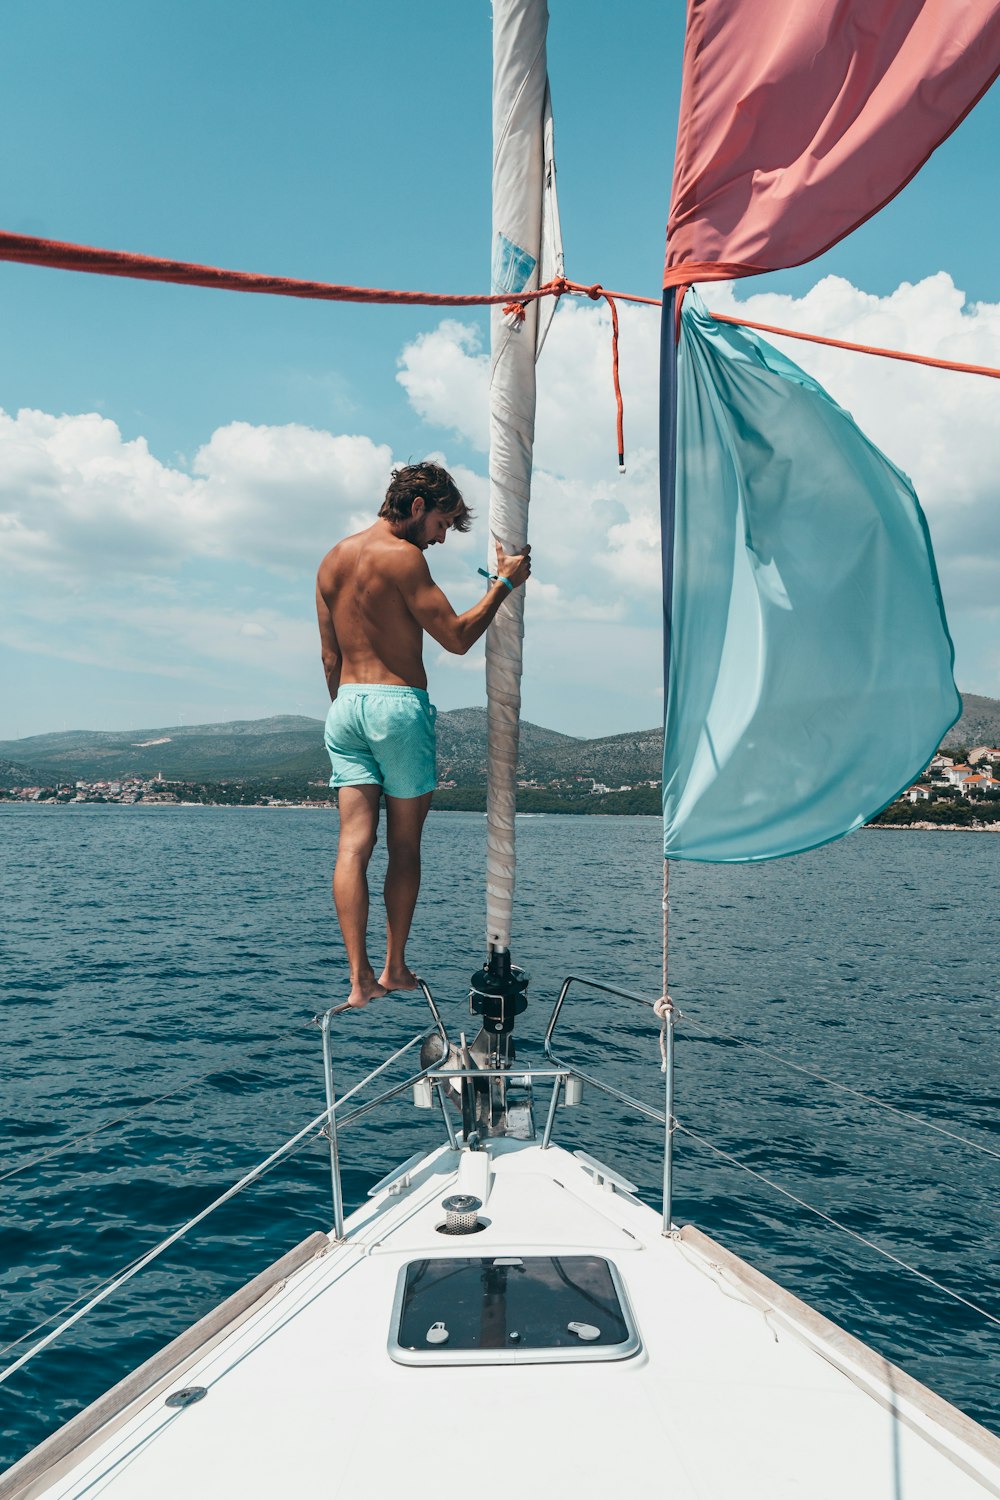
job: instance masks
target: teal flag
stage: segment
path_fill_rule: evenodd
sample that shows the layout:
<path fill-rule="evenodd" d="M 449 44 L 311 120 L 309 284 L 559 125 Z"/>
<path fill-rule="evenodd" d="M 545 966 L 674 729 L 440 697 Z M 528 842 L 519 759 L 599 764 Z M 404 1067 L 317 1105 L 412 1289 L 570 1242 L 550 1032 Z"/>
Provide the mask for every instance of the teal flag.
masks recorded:
<path fill-rule="evenodd" d="M 677 464 L 663 781 L 665 857 L 718 862 L 752 861 L 792 854 L 823 844 L 859 827 L 895 798 L 922 771 L 962 709 L 953 678 L 953 654 L 926 522 L 911 484 L 811 377 L 749 330 L 715 322 L 693 292 L 684 299 L 677 363 Z"/>

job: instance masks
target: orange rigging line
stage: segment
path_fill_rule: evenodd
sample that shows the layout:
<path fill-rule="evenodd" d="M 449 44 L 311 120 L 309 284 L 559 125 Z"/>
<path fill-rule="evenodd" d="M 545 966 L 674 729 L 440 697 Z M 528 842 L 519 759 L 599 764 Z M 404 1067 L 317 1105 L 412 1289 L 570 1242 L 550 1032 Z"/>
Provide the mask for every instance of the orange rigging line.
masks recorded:
<path fill-rule="evenodd" d="M 532 291 L 492 294 L 453 294 L 362 287 L 264 275 L 32 237 L 0 231 L 0 260 L 87 273 L 224 290 L 316 300 L 435 306 L 481 306 L 502 304 L 505 312 L 523 318 L 525 304 L 548 296 L 579 295 L 608 301 L 612 325 L 612 372 L 617 411 L 618 466 L 624 473 L 623 406 L 619 377 L 617 300 L 659 307 L 661 299 L 620 292 L 609 292 L 599 284 L 587 286 L 559 276 Z M 712 312 L 716 321 L 750 328 L 766 333 L 933 367 L 1000 379 L 1000 369 L 963 363 L 836 339 Z"/>
<path fill-rule="evenodd" d="M 850 351 L 894 359 L 952 371 L 1000 379 L 1000 369 L 986 366 L 975 365 L 881 347 L 867 345 L 785 328 L 712 312 L 711 315 L 716 321 L 746 327 L 770 334 L 817 343 Z"/>
<path fill-rule="evenodd" d="M 438 306 L 465 306 L 503 304 L 522 304 L 548 296 L 581 295 L 597 298 L 615 299 L 659 307 L 660 299 L 584 285 L 559 276 L 530 292 L 491 294 L 456 294 L 360 287 L 270 276 L 26 236 L 0 231 L 0 261 L 10 262 L 135 279 L 201 286 L 208 288 L 321 300 Z M 960 372 L 1000 378 L 1000 369 L 964 363 L 840 340 L 715 313 L 711 314 L 717 321 L 749 327 L 763 332 Z"/>
<path fill-rule="evenodd" d="M 363 287 L 265 275 L 33 237 L 0 231 L 0 261 L 126 278 L 312 300 L 345 301 L 358 303 L 462 306 L 502 304 L 511 302 L 511 293 L 487 294 L 456 294 Z M 603 288 L 590 287 L 559 277 L 532 291 L 518 292 L 513 300 L 520 303 L 567 294 L 610 295 L 658 306 L 660 300 L 621 293 L 604 294 Z"/>

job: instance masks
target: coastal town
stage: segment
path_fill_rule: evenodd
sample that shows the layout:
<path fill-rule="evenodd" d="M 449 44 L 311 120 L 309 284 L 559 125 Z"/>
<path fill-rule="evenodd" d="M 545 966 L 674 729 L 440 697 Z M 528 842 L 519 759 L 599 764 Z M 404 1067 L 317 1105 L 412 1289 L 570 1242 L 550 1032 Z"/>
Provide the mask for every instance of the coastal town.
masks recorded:
<path fill-rule="evenodd" d="M 49 785 L 0 787 L 0 800 L 63 805 L 104 804 L 156 806 L 217 806 L 232 805 L 329 807 L 335 805 L 334 795 L 322 780 L 307 788 L 316 794 L 310 797 L 303 787 L 301 795 L 282 795 L 262 789 L 259 783 L 237 780 L 214 783 L 169 779 L 159 773 L 154 777 L 132 776 L 112 779 L 64 781 Z"/>
<path fill-rule="evenodd" d="M 1000 746 L 978 746 L 961 754 L 940 752 L 933 758 L 922 777 L 902 793 L 895 803 L 881 813 L 877 822 L 892 825 L 928 826 L 989 827 L 1000 825 Z"/>
<path fill-rule="evenodd" d="M 336 808 L 336 795 L 323 779 L 264 777 L 211 781 L 170 779 L 160 772 L 153 776 L 132 775 L 102 779 L 57 780 L 49 784 L 0 786 L 0 801 L 53 805 L 227 806 Z M 874 821 L 883 826 L 962 827 L 992 827 L 1000 824 L 1000 747 L 983 745 L 966 750 L 939 751 L 916 782 L 908 787 Z M 565 775 L 549 778 L 523 777 L 518 780 L 519 808 L 524 811 L 548 812 L 657 814 L 660 807 L 660 781 L 651 778 L 612 786 L 590 775 Z M 439 782 L 435 804 L 440 811 L 481 811 L 486 802 L 483 785 L 462 785 L 446 775 Z"/>
<path fill-rule="evenodd" d="M 65 781 L 53 784 L 0 787 L 0 800 L 47 805 L 106 804 L 156 806 L 232 806 L 336 808 L 336 795 L 324 780 L 293 784 L 278 778 L 263 780 L 228 780 L 215 782 L 169 779 L 159 773 L 153 777 L 134 776 L 108 779 Z M 534 805 L 539 799 L 560 804 L 543 810 L 575 810 L 588 798 L 603 803 L 606 798 L 638 797 L 644 805 L 629 807 L 628 811 L 658 812 L 660 781 L 650 778 L 639 783 L 610 786 L 590 776 L 553 777 L 550 781 L 524 777 L 518 780 L 519 798 Z M 485 786 L 459 786 L 453 778 L 440 778 L 437 790 L 437 804 L 445 810 L 478 811 L 485 797 Z"/>

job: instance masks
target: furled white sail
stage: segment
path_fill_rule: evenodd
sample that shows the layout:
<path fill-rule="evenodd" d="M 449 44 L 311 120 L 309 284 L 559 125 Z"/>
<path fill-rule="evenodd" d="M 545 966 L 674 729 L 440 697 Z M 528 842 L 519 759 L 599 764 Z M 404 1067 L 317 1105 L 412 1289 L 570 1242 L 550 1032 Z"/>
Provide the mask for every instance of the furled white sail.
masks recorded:
<path fill-rule="evenodd" d="M 547 5 L 542 0 L 494 0 L 492 292 L 509 292 L 512 298 L 564 273 L 556 196 L 551 105 L 546 68 Z M 554 298 L 527 304 L 523 319 L 494 306 L 491 311 L 490 452 L 490 530 L 507 552 L 519 550 L 526 544 L 535 418 L 535 363 L 554 311 Z M 486 636 L 489 766 L 488 783 L 487 938 L 490 951 L 509 950 L 515 871 L 514 824 L 522 661 L 524 590 L 519 589 L 505 602 Z M 491 537 L 489 564 L 496 563 Z"/>

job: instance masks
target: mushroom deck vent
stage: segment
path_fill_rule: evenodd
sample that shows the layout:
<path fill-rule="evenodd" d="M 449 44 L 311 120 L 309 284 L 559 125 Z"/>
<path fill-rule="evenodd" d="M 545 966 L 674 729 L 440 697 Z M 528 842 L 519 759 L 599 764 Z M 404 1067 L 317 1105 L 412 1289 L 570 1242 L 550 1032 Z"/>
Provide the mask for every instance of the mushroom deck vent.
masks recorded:
<path fill-rule="evenodd" d="M 622 1359 L 637 1352 L 640 1342 L 617 1269 L 605 1258 L 592 1255 L 538 1256 L 503 1255 L 482 1257 L 440 1257 L 412 1261 L 401 1269 L 393 1309 L 388 1351 L 395 1361 L 406 1364 L 468 1364 L 525 1363 Z"/>

